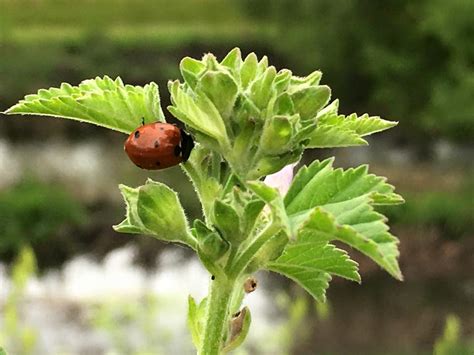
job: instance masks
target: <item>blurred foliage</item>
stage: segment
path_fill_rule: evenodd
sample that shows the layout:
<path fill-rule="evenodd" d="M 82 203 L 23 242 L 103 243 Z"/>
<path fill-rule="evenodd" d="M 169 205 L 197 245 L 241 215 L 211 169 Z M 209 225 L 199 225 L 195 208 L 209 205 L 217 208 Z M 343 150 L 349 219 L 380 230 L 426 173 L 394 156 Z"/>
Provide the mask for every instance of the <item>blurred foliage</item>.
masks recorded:
<path fill-rule="evenodd" d="M 436 227 L 445 239 L 458 239 L 473 236 L 474 232 L 473 218 L 474 216 L 474 180 L 470 177 L 465 184 L 455 191 L 434 191 L 424 192 L 417 194 L 411 193 L 404 193 L 406 203 L 393 209 L 383 208 L 379 209 L 390 218 L 391 223 L 406 225 L 414 225 L 430 227 Z"/>
<path fill-rule="evenodd" d="M 224 3 L 218 0 L 198 0 L 174 2 L 172 6 L 166 0 L 150 1 L 143 0 L 131 1 L 83 1 L 73 4 L 68 0 L 43 1 L 21 0 L 0 0 L 0 21 L 1 25 L 0 46 L 2 53 L 0 60 L 0 96 L 10 104 L 17 100 L 22 94 L 65 81 L 73 83 L 87 78 L 105 74 L 113 77 L 120 75 L 126 82 L 142 84 L 153 80 L 163 84 L 169 79 L 178 76 L 178 63 L 183 54 L 201 54 L 217 45 L 223 51 L 236 43 L 253 41 L 270 29 L 253 21 L 248 21 L 236 7 L 237 3 Z"/>
<path fill-rule="evenodd" d="M 267 347 L 270 346 L 270 354 L 277 349 L 279 354 L 286 355 L 291 354 L 295 345 L 310 337 L 309 329 L 303 325 L 308 316 L 309 309 L 311 303 L 318 304 L 314 299 L 308 298 L 306 294 L 300 293 L 294 297 L 290 297 L 285 291 L 276 295 L 275 302 L 279 313 L 283 320 L 281 323 L 275 326 L 271 333 L 264 337 L 268 342 Z M 263 343 L 261 349 L 264 351 L 265 347 Z"/>
<path fill-rule="evenodd" d="M 220 55 L 236 45 L 246 51 L 267 52 L 276 65 L 294 68 L 297 75 L 318 67 L 324 72 L 324 83 L 330 83 L 334 93 L 344 104 L 341 112 L 381 112 L 386 118 L 402 121 L 395 134 L 401 141 L 416 144 L 426 144 L 440 137 L 467 143 L 474 137 L 474 100 L 470 97 L 474 89 L 474 22 L 472 18 L 474 2 L 470 0 L 423 0 L 415 2 L 407 0 L 370 1 L 330 0 L 273 0 L 224 2 L 217 0 L 174 1 L 172 6 L 166 1 L 82 1 L 73 5 L 68 0 L 0 0 L 0 49 L 0 105 L 3 110 L 28 92 L 58 84 L 63 81 L 76 83 L 83 79 L 105 74 L 112 76 L 120 75 L 126 82 L 142 84 L 154 79 L 163 88 L 167 79 L 178 77 L 177 63 L 182 55 L 198 56 L 208 50 Z M 163 95 L 165 105 L 169 95 Z"/>
<path fill-rule="evenodd" d="M 157 354 L 167 354 L 166 350 L 170 345 L 172 338 L 174 329 L 170 328 L 167 323 L 163 324 L 159 324 L 160 312 L 164 308 L 170 306 L 167 301 L 153 294 L 149 293 L 143 296 L 138 302 L 130 302 L 130 300 L 112 299 L 97 305 L 93 308 L 91 322 L 95 330 L 104 332 L 109 342 L 110 353 L 115 354 L 146 355 Z"/>
<path fill-rule="evenodd" d="M 470 355 L 474 353 L 474 342 L 472 341 L 468 342 L 461 339 L 461 323 L 459 317 L 451 314 L 447 317 L 443 336 L 439 338 L 436 342 L 434 349 L 434 355 Z"/>
<path fill-rule="evenodd" d="M 474 19 L 474 2 L 470 0 L 456 0 L 452 1 L 432 0 L 411 1 L 407 0 L 391 0 L 380 2 L 365 0 L 352 1 L 306 0 L 296 2 L 289 0 L 266 0 L 257 2 L 245 0 L 247 13 L 256 18 L 263 19 L 275 26 L 279 41 L 276 49 L 291 62 L 290 67 L 298 67 L 303 73 L 316 65 L 321 68 L 325 76 L 325 82 L 331 83 L 334 93 L 344 103 L 343 110 L 366 112 L 375 111 L 383 113 L 388 118 L 402 121 L 397 134 L 416 143 L 416 137 L 425 136 L 424 145 L 429 138 L 444 137 L 463 142 L 471 141 L 474 136 L 474 101 L 472 97 L 474 86 Z"/>
<path fill-rule="evenodd" d="M 0 191 L 0 260 L 4 261 L 9 260 L 17 254 L 26 243 L 31 244 L 33 248 L 38 247 L 55 247 L 51 243 L 59 233 L 62 228 L 67 227 L 77 226 L 85 222 L 87 215 L 82 205 L 60 186 L 47 184 L 28 178 L 21 181 L 16 185 L 6 190 Z"/>
<path fill-rule="evenodd" d="M 23 301 L 26 285 L 29 279 L 33 277 L 36 273 L 36 259 L 33 250 L 27 246 L 23 246 L 12 268 L 11 278 L 12 282 L 2 313 L 2 322 L 0 322 L 0 344 L 4 344 L 9 353 L 14 354 L 31 354 L 36 345 L 38 334 L 37 330 L 22 324 L 20 313 L 20 307 Z"/>

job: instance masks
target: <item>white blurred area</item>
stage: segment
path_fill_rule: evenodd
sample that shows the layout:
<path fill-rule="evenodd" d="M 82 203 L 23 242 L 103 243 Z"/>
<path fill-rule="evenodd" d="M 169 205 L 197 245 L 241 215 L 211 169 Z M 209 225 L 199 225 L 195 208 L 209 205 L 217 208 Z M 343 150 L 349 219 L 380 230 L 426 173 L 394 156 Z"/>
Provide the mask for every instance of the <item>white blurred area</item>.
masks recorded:
<path fill-rule="evenodd" d="M 123 159 L 120 159 L 122 151 L 114 149 L 108 149 L 106 145 L 93 140 L 72 144 L 60 140 L 44 142 L 13 144 L 0 137 L 0 189 L 5 188 L 19 181 L 23 176 L 32 175 L 44 181 L 60 181 L 62 185 L 79 194 L 84 201 L 92 200 L 98 196 L 112 200 L 119 200 L 120 196 L 111 186 L 116 186 L 119 182 L 117 180 L 124 169 Z"/>
<path fill-rule="evenodd" d="M 78 257 L 67 263 L 62 270 L 49 272 L 40 277 L 34 277 L 28 281 L 23 300 L 19 312 L 22 323 L 35 330 L 38 335 L 35 354 L 122 354 L 119 349 L 115 349 L 116 342 L 111 332 L 94 326 L 93 318 L 97 316 L 99 306 L 105 306 L 109 312 L 119 312 L 123 305 L 133 307 L 143 301 L 144 297 L 152 295 L 158 304 L 153 314 L 153 327 L 159 347 L 153 354 L 195 354 L 186 324 L 188 295 L 192 295 L 197 301 L 205 297 L 210 280 L 210 276 L 202 267 L 196 258 L 183 259 L 176 250 L 166 252 L 161 256 L 158 271 L 150 273 L 133 264 L 134 247 L 125 247 L 112 252 L 99 264 L 84 256 Z M 263 289 L 260 288 L 255 292 L 246 296 L 243 303 L 250 308 L 252 316 L 252 331 L 247 342 L 257 344 L 262 335 L 270 333 L 279 322 L 273 318 L 274 310 L 270 300 Z M 128 339 L 121 339 L 137 352 L 146 341 L 142 329 L 131 326 L 126 332 Z M 0 265 L 0 309 L 4 306 L 11 284 L 4 267 Z M 128 326 L 125 323 L 116 327 Z M 114 311 L 114 305 L 120 309 Z M 263 273 L 259 278 L 266 278 Z"/>

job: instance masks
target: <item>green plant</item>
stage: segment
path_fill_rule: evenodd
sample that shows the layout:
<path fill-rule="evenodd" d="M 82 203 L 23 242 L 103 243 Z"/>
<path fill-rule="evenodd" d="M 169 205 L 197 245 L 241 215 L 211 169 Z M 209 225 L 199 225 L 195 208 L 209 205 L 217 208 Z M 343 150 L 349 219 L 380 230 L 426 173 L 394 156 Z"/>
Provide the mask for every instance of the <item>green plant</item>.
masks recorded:
<path fill-rule="evenodd" d="M 68 193 L 63 188 L 56 186 L 51 186 L 31 178 L 27 178 L 8 189 L 0 193 L 0 248 L 0 257 L 5 261 L 9 256 L 17 254 L 26 243 L 33 247 L 50 242 L 64 225 L 79 225 L 85 220 L 87 215 L 85 209 Z"/>
<path fill-rule="evenodd" d="M 436 226 L 441 232 L 443 238 L 455 240 L 470 236 L 474 231 L 472 221 L 472 217 L 474 213 L 474 207 L 472 203 L 474 199 L 474 184 L 471 182 L 472 178 L 468 173 L 467 183 L 463 183 L 460 187 L 451 191 L 431 191 L 407 194 L 408 195 L 407 202 L 403 207 L 395 209 L 382 209 L 390 219 L 394 223 L 405 225 L 413 225 Z"/>
<path fill-rule="evenodd" d="M 143 355 L 148 354 L 161 354 L 166 353 L 163 345 L 170 342 L 170 337 L 169 330 L 159 329 L 156 323 L 156 319 L 159 313 L 161 307 L 166 307 L 166 301 L 158 297 L 151 294 L 145 294 L 136 302 L 131 303 L 121 299 L 111 299 L 99 304 L 95 305 L 92 312 L 92 324 L 95 329 L 105 331 L 112 345 L 112 351 L 121 354 Z M 138 350 L 136 344 L 136 338 L 133 343 L 128 336 L 130 330 L 136 327 L 139 329 L 142 338 Z"/>
<path fill-rule="evenodd" d="M 438 339 L 437 340 L 434 347 L 434 355 L 466 355 L 474 353 L 474 342 L 466 342 L 462 341 L 461 336 L 461 322 L 459 318 L 455 315 L 451 314 L 446 319 L 445 327 L 444 331 L 443 336 Z"/>
<path fill-rule="evenodd" d="M 199 302 L 189 297 L 188 323 L 194 343 L 200 354 L 218 354 L 235 348 L 244 341 L 250 325 L 250 309 L 241 306 L 244 295 L 244 281 L 255 271 L 265 269 L 285 275 L 299 284 L 318 300 L 323 300 L 332 275 L 360 282 L 357 265 L 344 250 L 338 248 L 331 242 L 339 241 L 364 253 L 397 279 L 403 279 L 398 264 L 398 240 L 388 232 L 385 217 L 374 210 L 374 206 L 399 204 L 404 201 L 384 179 L 368 173 L 367 165 L 344 170 L 333 168 L 333 159 L 317 161 L 300 169 L 292 181 L 293 167 L 300 159 L 304 150 L 309 148 L 340 147 L 365 145 L 364 136 L 393 127 L 397 124 L 374 116 L 353 114 L 346 116 L 338 113 L 338 100 L 330 102 L 330 88 L 320 84 L 321 73 L 316 71 L 305 77 L 296 77 L 287 69 L 277 71 L 264 57 L 259 60 L 253 52 L 243 59 L 237 47 L 220 62 L 210 53 L 201 60 L 185 58 L 179 63 L 184 82 L 172 81 L 168 85 L 172 103 L 167 110 L 181 121 L 197 142 L 188 162 L 181 164 L 194 186 L 202 206 L 204 220 L 196 220 L 190 226 L 176 193 L 164 184 L 149 179 L 145 185 L 136 188 L 120 185 L 127 207 L 125 220 L 114 227 L 118 232 L 147 234 L 164 241 L 184 244 L 196 251 L 202 263 L 211 275 L 209 296 Z M 30 95 L 8 110 L 6 114 L 31 114 L 61 117 L 92 123 L 130 135 L 143 122 L 166 121 L 161 109 L 157 85 L 153 82 L 142 87 L 123 84 L 119 77 L 115 80 L 105 77 L 85 81 L 77 86 L 66 84 Z"/>
<path fill-rule="evenodd" d="M 440 0 L 423 0 L 415 2 L 407 0 L 383 2 L 362 1 L 302 0 L 297 2 L 289 0 L 264 0 L 259 2 L 243 0 L 243 10 L 256 19 L 274 26 L 273 36 L 265 40 L 292 65 L 301 70 L 307 70 L 317 64 L 323 71 L 344 102 L 344 107 L 370 108 L 375 107 L 400 118 L 404 141 L 411 138 L 412 143 L 419 143 L 426 148 L 428 141 L 437 138 L 445 138 L 457 143 L 469 143 L 474 137 L 473 111 L 474 104 L 470 94 L 474 88 L 474 71 L 472 67 L 474 48 L 470 34 L 474 31 L 472 17 L 474 2 L 467 0 L 446 1 Z"/>
<path fill-rule="evenodd" d="M 31 354 L 36 344 L 37 338 L 37 330 L 30 327 L 22 325 L 20 321 L 19 309 L 22 302 L 27 281 L 36 274 L 36 259 L 32 249 L 24 245 L 18 255 L 12 269 L 12 284 L 4 308 L 2 312 L 3 318 L 0 330 L 0 344 L 5 344 L 5 348 L 9 350 L 12 354 Z M 0 346 L 0 355 L 6 354 Z"/>

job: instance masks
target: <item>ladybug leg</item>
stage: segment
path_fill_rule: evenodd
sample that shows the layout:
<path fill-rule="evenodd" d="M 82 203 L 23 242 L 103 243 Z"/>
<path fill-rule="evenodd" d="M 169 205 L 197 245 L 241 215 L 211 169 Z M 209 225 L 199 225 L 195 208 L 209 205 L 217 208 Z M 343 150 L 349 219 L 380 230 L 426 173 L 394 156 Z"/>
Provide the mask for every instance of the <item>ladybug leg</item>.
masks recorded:
<path fill-rule="evenodd" d="M 141 120 L 142 126 L 146 125 L 145 124 L 145 119 L 143 116 Z"/>
<path fill-rule="evenodd" d="M 180 129 L 181 133 L 181 152 L 183 160 L 185 163 L 188 159 L 194 146 L 194 142 L 191 136 L 192 135 L 187 134 L 183 129 Z"/>

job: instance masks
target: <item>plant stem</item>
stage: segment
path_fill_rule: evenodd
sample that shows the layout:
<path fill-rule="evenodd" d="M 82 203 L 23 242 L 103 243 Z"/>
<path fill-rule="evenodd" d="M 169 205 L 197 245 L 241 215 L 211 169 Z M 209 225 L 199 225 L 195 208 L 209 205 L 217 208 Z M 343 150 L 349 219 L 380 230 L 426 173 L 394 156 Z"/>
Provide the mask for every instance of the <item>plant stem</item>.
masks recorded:
<path fill-rule="evenodd" d="M 229 314 L 230 310 L 229 309 L 232 297 L 235 282 L 229 280 L 223 277 L 221 277 L 211 281 L 210 290 L 207 301 L 206 319 L 204 331 L 204 336 L 201 348 L 199 352 L 200 355 L 219 355 L 223 346 L 225 332 L 228 326 Z"/>
<path fill-rule="evenodd" d="M 272 222 L 272 224 L 266 227 L 251 243 L 244 251 L 233 260 L 232 264 L 228 269 L 232 276 L 236 276 L 242 273 L 245 268 L 250 262 L 252 258 L 258 251 L 278 230 L 278 226 L 275 226 Z"/>

